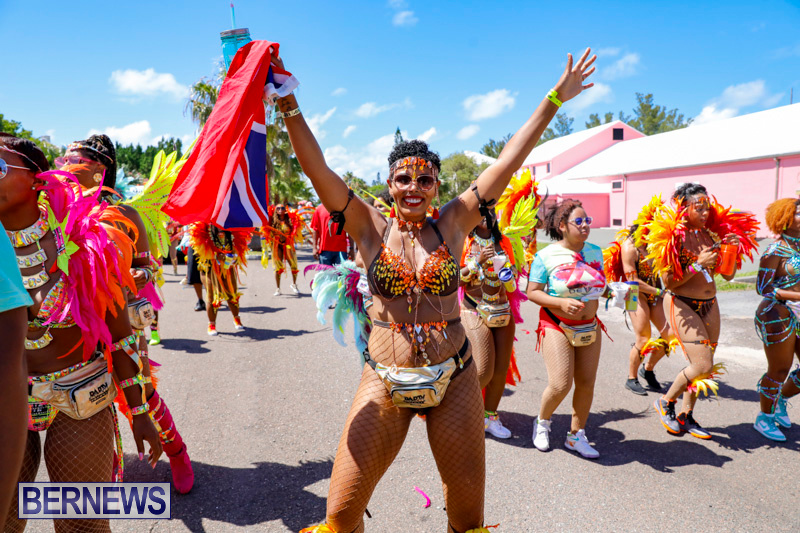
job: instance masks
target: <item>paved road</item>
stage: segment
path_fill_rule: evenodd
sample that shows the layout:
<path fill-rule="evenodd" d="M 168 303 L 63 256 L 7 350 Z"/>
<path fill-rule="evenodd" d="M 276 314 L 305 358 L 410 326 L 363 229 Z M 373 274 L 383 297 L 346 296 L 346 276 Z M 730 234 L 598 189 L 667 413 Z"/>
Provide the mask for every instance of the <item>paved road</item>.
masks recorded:
<path fill-rule="evenodd" d="M 587 433 L 602 455 L 598 461 L 585 460 L 563 449 L 560 440 L 568 428 L 570 404 L 566 401 L 553 417 L 553 450 L 543 454 L 532 447 L 530 436 L 546 377 L 542 360 L 533 347 L 537 308 L 532 304 L 524 306 L 517 348 L 523 383 L 505 394 L 500 415 L 515 436 L 507 441 L 487 439 L 486 521 L 507 532 L 568 530 L 597 531 L 796 531 L 800 518 L 797 472 L 800 428 L 791 429 L 786 444 L 774 445 L 752 430 L 757 400 L 754 384 L 763 371 L 763 357 L 752 329 L 752 310 L 758 298 L 752 292 L 720 296 L 725 317 L 719 356 L 729 367 L 717 401 L 701 401 L 696 416 L 715 435 L 712 441 L 667 435 L 654 415 L 653 399 L 636 396 L 623 389 L 631 336 L 618 312 L 601 313 L 615 342 L 606 340 Z M 230 315 L 223 311 L 218 322 L 219 338 L 206 337 L 204 314 L 193 312 L 193 292 L 178 285 L 179 277 L 168 274 L 165 292 L 168 302 L 162 317 L 164 343 L 153 350 L 152 357 L 162 363 L 160 388 L 189 447 L 197 477 L 195 489 L 188 496 L 173 495 L 172 520 L 159 522 L 123 521 L 113 524 L 116 532 L 160 532 L 295 531 L 323 520 L 333 455 L 360 373 L 352 345 L 345 350 L 333 342 L 329 328 L 318 324 L 305 281 L 302 296 L 273 297 L 273 277 L 252 260 L 242 303 L 243 319 L 248 331 L 234 335 Z M 377 488 L 369 508 L 374 518 L 367 520 L 367 532 L 444 532 L 445 518 L 441 488 L 421 420 L 415 419 L 401 453 Z M 154 471 L 137 463 L 129 429 L 123 428 L 126 453 L 126 481 L 170 481 L 169 468 L 163 459 Z M 685 364 L 676 354 L 656 369 L 659 377 L 668 382 Z M 421 487 L 433 500 L 429 509 L 413 486 Z M 37 521 L 28 531 L 50 531 L 51 524 Z M 309 261 L 308 252 L 300 252 L 301 261 Z"/>

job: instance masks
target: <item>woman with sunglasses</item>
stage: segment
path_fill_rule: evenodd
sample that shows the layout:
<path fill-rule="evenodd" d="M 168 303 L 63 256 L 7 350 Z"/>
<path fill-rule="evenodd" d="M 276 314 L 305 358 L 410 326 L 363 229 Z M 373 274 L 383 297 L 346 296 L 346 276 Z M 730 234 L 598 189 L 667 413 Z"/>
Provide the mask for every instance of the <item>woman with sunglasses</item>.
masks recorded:
<path fill-rule="evenodd" d="M 598 246 L 586 242 L 589 236 L 592 219 L 577 200 L 566 199 L 553 205 L 544 217 L 545 231 L 554 242 L 537 253 L 531 266 L 527 289 L 527 297 L 541 307 L 537 332 L 538 342 L 548 375 L 548 384 L 543 393 L 538 417 L 534 423 L 533 445 L 542 452 L 550 449 L 551 416 L 575 384 L 571 425 L 563 446 L 587 458 L 595 459 L 600 455 L 589 443 L 585 429 L 593 398 L 594 388 L 601 348 L 600 330 L 603 326 L 597 317 L 598 300 L 606 289 L 602 251 Z"/>
<path fill-rule="evenodd" d="M 29 308 L 25 351 L 28 373 L 28 439 L 18 481 L 31 483 L 36 477 L 42 455 L 39 432 L 47 430 L 44 454 L 50 482 L 108 482 L 122 480 L 122 454 L 115 408 L 111 368 L 121 381 L 123 394 L 131 408 L 133 436 L 142 460 L 145 440 L 150 446 L 149 462 L 154 466 L 162 450 L 157 431 L 147 413 L 142 365 L 125 309 L 125 290 L 135 286 L 129 270 L 134 245 L 127 235 L 131 223 L 115 208 L 101 205 L 78 194 L 74 188 L 48 170 L 47 158 L 33 142 L 0 133 L 0 219 L 14 247 L 22 277 L 34 304 Z M 108 520 L 64 520 L 55 522 L 56 531 L 110 531 Z M 18 519 L 16 494 L 3 531 L 17 532 L 25 529 L 26 522 Z"/>
<path fill-rule="evenodd" d="M 483 218 L 467 238 L 462 255 L 460 279 L 464 295 L 461 304 L 461 319 L 470 343 L 477 370 L 479 385 L 484 391 L 484 430 L 497 438 L 508 439 L 513 435 L 500 421 L 497 410 L 506 385 L 506 379 L 513 351 L 518 311 L 519 299 L 513 309 L 509 301 L 512 294 L 516 293 L 518 275 L 515 257 L 510 240 L 501 233 L 495 217 Z"/>
<path fill-rule="evenodd" d="M 570 54 L 564 74 L 526 123 L 505 146 L 497 161 L 485 170 L 470 188 L 428 219 L 427 212 L 438 193 L 440 160 L 422 141 L 406 141 L 395 146 L 390 155 L 388 187 L 395 202 L 394 217 L 388 218 L 359 198 L 329 166 L 293 95 L 277 100 L 299 163 L 334 220 L 342 223 L 366 261 L 373 304 L 370 313 L 374 319 L 369 341 L 369 356 L 344 429 L 334 463 L 327 504 L 327 524 L 302 531 L 349 533 L 364 531 L 363 515 L 373 490 L 398 453 L 415 414 L 424 413 L 430 445 L 444 485 L 449 532 L 485 532 L 483 517 L 485 467 L 482 404 L 475 365 L 470 364 L 469 345 L 460 317 L 458 298 L 459 260 L 465 239 L 497 200 L 563 102 L 573 98 L 590 86 L 582 83 L 594 70 L 588 49 L 574 65 Z M 273 58 L 274 65 L 283 69 L 281 58 Z M 408 529 L 409 525 L 398 522 L 396 529 Z"/>
<path fill-rule="evenodd" d="M 152 380 L 152 369 L 147 341 L 144 332 L 145 328 L 154 324 L 155 314 L 152 305 L 161 304 L 159 295 L 155 288 L 155 272 L 160 266 L 156 258 L 152 257 L 146 227 L 138 211 L 131 206 L 120 203 L 122 199 L 115 191 L 117 168 L 115 145 L 108 136 L 101 134 L 71 143 L 68 147 L 64 157 L 56 160 L 56 164 L 63 171 L 68 172 L 77 179 L 85 194 L 114 205 L 133 227 L 127 233 L 135 243 L 135 251 L 131 266 L 131 274 L 136 284 L 135 290 L 128 294 L 128 311 L 134 331 L 138 338 L 140 353 L 143 365 L 143 374 L 148 380 Z M 145 387 L 149 414 L 160 433 L 162 446 L 169 460 L 174 484 L 177 491 L 182 494 L 188 493 L 193 486 L 194 476 L 186 446 L 174 423 L 170 410 L 152 383 L 146 383 Z M 127 416 L 129 411 L 122 400 L 119 407 Z M 146 313 L 138 313 L 136 309 L 147 309 Z M 98 188 L 102 188 L 99 197 L 96 193 Z"/>
<path fill-rule="evenodd" d="M 267 245 L 263 251 L 262 259 L 266 258 L 267 247 L 270 247 L 275 270 L 276 290 L 273 296 L 279 296 L 281 292 L 280 285 L 281 277 L 286 270 L 285 264 L 288 262 L 292 277 L 291 291 L 296 295 L 300 294 L 296 282 L 297 276 L 299 272 L 296 253 L 295 243 L 297 239 L 302 239 L 302 223 L 296 212 L 287 208 L 285 204 L 278 204 L 270 208 L 270 219 L 269 226 L 264 228 L 262 235 Z M 266 266 L 265 261 L 261 261 Z"/>
<path fill-rule="evenodd" d="M 710 439 L 712 435 L 695 420 L 693 413 L 699 390 L 716 389 L 716 383 L 712 379 L 723 369 L 713 361 L 720 333 L 720 313 L 716 296 L 715 271 L 719 265 L 721 244 L 732 245 L 735 256 L 731 272 L 720 274 L 728 281 L 732 280 L 744 254 L 750 255 L 756 247 L 754 239 L 757 223 L 751 214 L 731 213 L 709 198 L 706 188 L 698 183 L 684 183 L 677 188 L 672 197 L 673 205 L 663 205 L 648 225 L 648 259 L 652 260 L 654 271 L 660 275 L 665 288 L 663 303 L 665 313 L 689 363 L 676 377 L 668 391 L 653 404 L 667 433 L 678 435 L 687 432 L 698 439 Z M 683 402 L 680 413 L 676 415 L 676 401 L 683 394 Z"/>

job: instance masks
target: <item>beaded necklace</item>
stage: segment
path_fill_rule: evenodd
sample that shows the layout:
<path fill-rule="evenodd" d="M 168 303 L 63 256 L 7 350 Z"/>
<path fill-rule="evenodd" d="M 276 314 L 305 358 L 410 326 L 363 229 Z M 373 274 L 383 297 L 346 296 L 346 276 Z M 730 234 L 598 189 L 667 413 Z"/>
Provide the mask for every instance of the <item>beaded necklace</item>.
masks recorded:
<path fill-rule="evenodd" d="M 40 205 L 40 217 L 32 226 L 19 230 L 6 230 L 7 234 L 14 248 L 21 248 L 26 247 L 38 242 L 50 229 L 47 218 L 47 212 L 45 208 Z"/>
<path fill-rule="evenodd" d="M 484 248 L 488 246 L 494 246 L 494 242 L 492 238 L 491 237 L 486 239 L 481 237 L 475 233 L 473 237 L 476 243 L 482 248 Z"/>
<path fill-rule="evenodd" d="M 795 246 L 800 246 L 800 237 L 793 237 L 784 233 L 782 233 L 782 237 L 787 243 L 792 244 Z"/>

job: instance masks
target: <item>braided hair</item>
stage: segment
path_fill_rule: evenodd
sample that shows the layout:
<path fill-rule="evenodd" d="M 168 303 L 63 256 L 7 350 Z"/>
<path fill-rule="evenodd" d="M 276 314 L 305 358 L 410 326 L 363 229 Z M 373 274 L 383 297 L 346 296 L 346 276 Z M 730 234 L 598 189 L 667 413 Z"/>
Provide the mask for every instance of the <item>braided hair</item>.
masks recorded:
<path fill-rule="evenodd" d="M 106 167 L 106 170 L 103 182 L 103 187 L 114 189 L 116 184 L 117 163 L 115 147 L 114 144 L 108 136 L 104 134 L 95 134 L 85 140 L 79 141 L 79 144 L 86 145 L 90 149 L 78 149 L 84 157 L 101 164 Z"/>
<path fill-rule="evenodd" d="M 556 241 L 563 238 L 563 234 L 560 228 L 561 223 L 566 223 L 572 211 L 582 206 L 582 201 L 571 199 L 566 199 L 553 205 L 546 214 L 544 219 L 545 229 L 545 233 L 549 236 L 551 240 Z"/>
<path fill-rule="evenodd" d="M 0 132 L 0 144 L 27 156 L 21 158 L 24 166 L 36 174 L 49 170 L 49 164 L 45 155 L 39 147 L 31 140 L 19 138 L 8 133 Z"/>

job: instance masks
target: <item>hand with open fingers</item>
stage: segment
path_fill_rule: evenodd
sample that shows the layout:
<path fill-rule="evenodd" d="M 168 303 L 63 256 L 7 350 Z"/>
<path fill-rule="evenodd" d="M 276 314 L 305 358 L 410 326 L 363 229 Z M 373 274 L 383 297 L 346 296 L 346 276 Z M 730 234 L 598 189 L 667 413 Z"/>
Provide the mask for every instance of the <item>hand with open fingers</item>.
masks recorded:
<path fill-rule="evenodd" d="M 578 300 L 573 299 L 569 298 L 565 298 L 561 303 L 561 308 L 562 312 L 568 315 L 573 316 L 579 314 L 584 308 L 584 303 Z"/>
<path fill-rule="evenodd" d="M 149 443 L 150 447 L 148 458 L 148 463 L 154 468 L 163 451 L 158 432 L 148 414 L 137 415 L 132 417 L 132 429 L 140 459 L 143 457 L 145 440 Z"/>
<path fill-rule="evenodd" d="M 566 67 L 560 79 L 554 88 L 557 92 L 561 102 L 565 102 L 579 95 L 582 91 L 593 87 L 593 83 L 584 84 L 585 80 L 594 73 L 596 67 L 592 66 L 598 56 L 592 55 L 590 59 L 591 48 L 587 48 L 577 62 L 573 65 L 573 55 L 569 53 Z"/>

